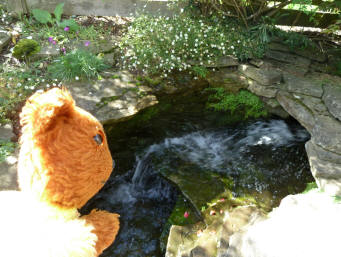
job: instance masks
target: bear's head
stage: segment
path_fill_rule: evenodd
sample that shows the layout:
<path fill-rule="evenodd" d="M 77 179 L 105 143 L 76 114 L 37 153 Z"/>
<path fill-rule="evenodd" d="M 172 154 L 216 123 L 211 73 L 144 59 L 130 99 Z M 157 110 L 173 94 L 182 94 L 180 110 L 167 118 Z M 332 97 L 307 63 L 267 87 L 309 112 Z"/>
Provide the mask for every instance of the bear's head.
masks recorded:
<path fill-rule="evenodd" d="M 22 134 L 20 140 L 21 146 L 18 165 L 18 180 L 21 190 L 30 193 L 40 200 L 61 208 L 81 208 L 93 195 L 99 191 L 109 177 L 112 170 L 113 162 L 107 143 L 106 137 L 102 126 L 96 118 L 84 110 L 76 106 L 69 92 L 65 89 L 54 88 L 42 93 L 36 93 L 28 99 L 20 115 L 20 120 L 22 127 Z"/>

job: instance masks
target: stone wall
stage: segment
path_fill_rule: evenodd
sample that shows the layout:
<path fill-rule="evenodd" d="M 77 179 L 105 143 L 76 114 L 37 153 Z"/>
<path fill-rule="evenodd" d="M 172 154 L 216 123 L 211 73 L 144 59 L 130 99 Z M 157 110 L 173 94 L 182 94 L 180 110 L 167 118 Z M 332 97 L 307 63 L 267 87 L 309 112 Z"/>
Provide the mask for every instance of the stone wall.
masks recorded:
<path fill-rule="evenodd" d="M 313 71 L 311 68 L 313 62 L 323 63 L 327 58 L 319 53 L 310 54 L 306 51 L 293 51 L 280 44 L 274 44 L 264 60 L 251 60 L 250 63 L 239 65 L 239 76 L 236 76 L 249 90 L 259 96 L 263 97 L 264 102 L 274 108 L 282 107 L 287 112 L 297 120 L 308 130 L 311 135 L 311 139 L 306 145 L 307 153 L 311 167 L 311 171 L 317 182 L 318 186 L 326 192 L 332 195 L 341 195 L 341 78 Z"/>
<path fill-rule="evenodd" d="M 166 14 L 170 11 L 166 7 L 167 1 L 163 1 L 155 0 L 157 1 L 137 0 L 66 0 L 7 0 L 7 4 L 11 10 L 20 13 L 27 12 L 35 8 L 43 9 L 52 12 L 58 3 L 65 3 L 64 10 L 64 14 L 71 15 L 85 15 L 108 16 L 130 16 L 137 10 L 141 9 L 145 6 L 145 10 L 150 13 L 160 13 Z"/>

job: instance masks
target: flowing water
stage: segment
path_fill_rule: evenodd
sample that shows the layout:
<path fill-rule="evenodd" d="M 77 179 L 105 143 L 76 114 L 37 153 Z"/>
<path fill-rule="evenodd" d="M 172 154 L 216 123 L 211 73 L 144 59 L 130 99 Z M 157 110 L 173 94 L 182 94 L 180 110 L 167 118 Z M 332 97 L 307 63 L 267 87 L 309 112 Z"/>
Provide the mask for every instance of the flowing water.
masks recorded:
<path fill-rule="evenodd" d="M 119 234 L 114 244 L 101 255 L 110 257 L 119 256 L 125 257 L 162 256 L 159 239 L 164 225 L 174 206 L 179 191 L 158 174 L 158 169 L 165 167 L 176 170 L 181 163 L 189 163 L 199 171 L 203 169 L 225 176 L 232 177 L 234 181 L 234 194 L 238 195 L 247 192 L 269 193 L 275 204 L 286 195 L 302 191 L 306 183 L 312 181 L 304 147 L 304 143 L 309 139 L 309 135 L 304 128 L 295 123 L 277 119 L 261 120 L 231 126 L 189 126 L 168 137 L 162 139 L 158 138 L 155 142 L 143 147 L 135 148 L 135 162 L 129 169 L 123 172 L 121 164 L 121 170 L 111 177 L 103 189 L 87 205 L 82 211 L 86 212 L 94 208 L 104 209 L 121 214 L 121 226 Z M 155 165 L 152 160 L 155 156 L 162 161 Z M 116 162 L 121 163 L 120 157 Z"/>

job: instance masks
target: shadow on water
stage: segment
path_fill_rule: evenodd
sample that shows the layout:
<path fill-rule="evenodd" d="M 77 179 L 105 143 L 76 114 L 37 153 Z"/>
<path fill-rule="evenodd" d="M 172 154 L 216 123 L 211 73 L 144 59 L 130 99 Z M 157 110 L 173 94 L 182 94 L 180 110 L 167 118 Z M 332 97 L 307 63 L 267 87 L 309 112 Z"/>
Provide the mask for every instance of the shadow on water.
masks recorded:
<path fill-rule="evenodd" d="M 309 166 L 303 144 L 309 139 L 309 134 L 295 120 L 265 119 L 244 122 L 237 124 L 226 123 L 226 114 L 214 112 L 205 109 L 205 98 L 199 93 L 195 93 L 190 97 L 169 99 L 155 107 L 149 108 L 131 120 L 106 127 L 109 140 L 109 145 L 116 163 L 115 171 L 104 187 L 81 211 L 85 214 L 94 208 L 103 209 L 121 214 L 121 226 L 119 234 L 114 244 L 101 255 L 107 257 L 120 256 L 124 257 L 163 256 L 160 246 L 160 236 L 176 201 L 180 191 L 159 175 L 159 171 L 163 166 L 176 171 L 182 163 L 189 164 L 199 172 L 204 169 L 234 179 L 233 192 L 236 196 L 248 193 L 255 193 L 260 195 L 260 201 L 270 198 L 271 206 L 276 206 L 282 198 L 286 195 L 303 191 L 307 183 L 313 180 L 309 170 Z M 152 161 L 156 155 L 160 161 L 156 163 Z"/>

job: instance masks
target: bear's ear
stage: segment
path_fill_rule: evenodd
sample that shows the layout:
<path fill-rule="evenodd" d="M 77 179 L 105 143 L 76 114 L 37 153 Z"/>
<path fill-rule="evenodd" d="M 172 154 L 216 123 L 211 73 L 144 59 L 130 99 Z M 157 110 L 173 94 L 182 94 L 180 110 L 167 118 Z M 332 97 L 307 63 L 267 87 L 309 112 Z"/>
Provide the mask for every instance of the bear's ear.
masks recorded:
<path fill-rule="evenodd" d="M 32 133 L 33 135 L 37 135 L 45 132 L 60 118 L 68 115 L 74 110 L 75 106 L 74 101 L 72 97 L 68 91 L 64 88 L 54 88 L 45 92 L 37 92 L 30 97 L 26 102 L 24 106 L 20 115 L 20 123 L 22 126 L 22 133 Z"/>

